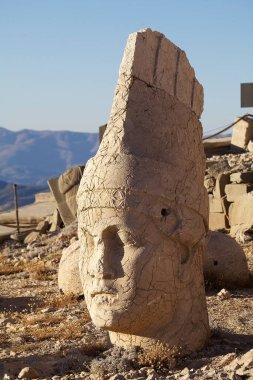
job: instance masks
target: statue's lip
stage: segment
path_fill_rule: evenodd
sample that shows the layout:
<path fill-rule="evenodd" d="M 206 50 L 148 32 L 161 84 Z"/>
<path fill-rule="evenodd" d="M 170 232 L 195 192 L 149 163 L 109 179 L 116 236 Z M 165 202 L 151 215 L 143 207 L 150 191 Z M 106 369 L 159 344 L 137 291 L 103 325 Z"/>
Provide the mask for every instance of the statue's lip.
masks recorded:
<path fill-rule="evenodd" d="M 98 289 L 91 292 L 91 297 L 95 297 L 97 295 L 109 295 L 116 296 L 117 294 L 118 293 L 114 290 L 110 289 Z"/>

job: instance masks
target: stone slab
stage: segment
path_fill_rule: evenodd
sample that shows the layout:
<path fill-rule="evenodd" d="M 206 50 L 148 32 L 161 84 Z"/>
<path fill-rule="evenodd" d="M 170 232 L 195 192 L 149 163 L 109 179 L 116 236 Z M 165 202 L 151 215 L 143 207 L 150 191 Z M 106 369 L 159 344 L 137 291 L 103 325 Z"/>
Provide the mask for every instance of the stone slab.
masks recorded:
<path fill-rule="evenodd" d="M 227 197 L 227 201 L 230 202 L 235 202 L 237 199 L 238 198 L 248 193 L 253 190 L 253 184 L 243 184 L 245 183 L 237 184 L 233 183 L 231 184 L 227 184 L 225 187 L 225 192 Z"/>
<path fill-rule="evenodd" d="M 240 183 L 253 183 L 253 171 L 248 171 L 246 172 L 242 172 L 232 173 L 230 176 L 230 180 L 231 182 Z"/>
<path fill-rule="evenodd" d="M 76 200 L 76 195 L 78 190 L 84 167 L 85 166 L 78 166 L 70 168 L 66 171 L 60 176 L 56 178 L 52 178 L 48 180 L 48 184 L 51 191 L 57 203 L 57 206 L 62 220 L 65 226 L 71 224 L 76 218 L 77 205 Z"/>
<path fill-rule="evenodd" d="M 215 190 L 214 188 L 213 195 L 217 198 L 223 198 L 225 195 L 225 186 L 230 183 L 230 176 L 229 174 L 225 174 L 221 173 L 220 175 L 219 173 L 216 179 Z"/>
<path fill-rule="evenodd" d="M 220 148 L 230 147 L 231 143 L 231 137 L 223 137 L 221 138 L 212 138 L 203 140 L 204 149 L 207 150 L 211 150 L 215 149 Z"/>
<path fill-rule="evenodd" d="M 240 120 L 237 124 L 233 126 L 231 145 L 244 149 L 246 148 L 250 140 L 253 140 L 253 119 L 247 118 L 249 119 L 244 120 Z M 235 119 L 238 120 L 238 119 L 239 118 Z"/>
<path fill-rule="evenodd" d="M 49 191 L 47 192 L 39 193 L 35 194 L 35 203 L 42 202 L 54 201 L 54 198 L 51 192 Z"/>
<path fill-rule="evenodd" d="M 48 202 L 40 202 L 25 206 L 19 208 L 19 219 L 20 223 L 29 224 L 38 224 L 42 220 L 46 218 L 47 216 L 52 215 L 56 207 L 56 201 L 50 201 Z M 10 210 L 12 211 L 8 211 L 0 213 L 0 224 L 16 224 L 16 214 L 15 210 Z"/>
<path fill-rule="evenodd" d="M 225 213 L 211 212 L 213 213 L 209 213 L 209 226 L 210 230 L 214 231 L 217 230 L 225 229 L 229 228 L 228 218 L 226 217 Z"/>
<path fill-rule="evenodd" d="M 221 198 L 217 198 L 215 197 L 211 194 L 209 194 L 209 212 L 212 213 L 222 213 L 224 212 L 224 208 L 223 207 Z"/>
<path fill-rule="evenodd" d="M 232 203 L 229 209 L 229 219 L 231 227 L 236 225 L 240 225 L 245 228 L 250 228 L 253 224 L 253 193 L 248 193 L 236 199 L 234 203 Z"/>

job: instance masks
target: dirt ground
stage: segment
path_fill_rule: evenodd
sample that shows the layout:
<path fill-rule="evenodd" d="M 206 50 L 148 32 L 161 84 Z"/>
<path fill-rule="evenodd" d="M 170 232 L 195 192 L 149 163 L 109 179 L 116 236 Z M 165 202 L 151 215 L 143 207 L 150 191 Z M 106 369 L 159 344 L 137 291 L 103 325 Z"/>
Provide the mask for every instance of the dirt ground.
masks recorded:
<path fill-rule="evenodd" d="M 226 369 L 228 365 L 253 348 L 253 288 L 230 290 L 230 298 L 221 300 L 217 295 L 219 289 L 207 290 L 207 300 L 211 331 L 211 335 L 208 345 L 201 351 L 183 359 L 170 360 L 169 365 L 159 364 L 151 360 L 141 365 L 134 356 L 132 369 L 130 354 L 112 353 L 109 346 L 107 334 L 94 328 L 90 320 L 84 299 L 60 294 L 57 284 L 57 269 L 63 248 L 68 246 L 76 233 L 64 231 L 45 236 L 28 246 L 12 241 L 2 243 L 0 249 L 0 379 L 15 379 L 23 368 L 28 366 L 37 372 L 31 378 L 50 379 L 130 379 L 224 379 L 252 379 L 249 370 L 240 374 Z M 251 242 L 243 247 L 253 279 L 253 243 Z M 122 359 L 122 355 L 128 358 L 121 369 L 122 360 L 116 358 L 117 354 Z M 99 367 L 98 358 L 103 358 L 104 368 Z M 111 355 L 119 365 L 107 359 Z M 117 371 L 124 377 L 114 376 Z"/>

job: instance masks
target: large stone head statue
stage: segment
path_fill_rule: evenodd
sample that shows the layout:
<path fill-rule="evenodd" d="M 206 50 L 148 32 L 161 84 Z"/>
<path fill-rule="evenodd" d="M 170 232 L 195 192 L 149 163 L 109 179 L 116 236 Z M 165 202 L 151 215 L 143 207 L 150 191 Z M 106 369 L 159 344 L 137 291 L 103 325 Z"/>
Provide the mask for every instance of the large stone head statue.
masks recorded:
<path fill-rule="evenodd" d="M 202 257 L 207 229 L 208 211 L 206 195 L 203 184 L 204 170 L 204 154 L 201 140 L 202 130 L 199 120 L 203 104 L 203 91 L 184 53 L 161 34 L 148 29 L 129 35 L 121 67 L 108 126 L 96 156 L 87 163 L 78 193 L 78 215 L 81 256 L 80 268 L 85 297 L 94 325 L 109 330 L 111 342 L 123 346 L 137 345 L 144 346 L 159 341 L 191 351 L 202 347 L 208 336 L 208 322 L 202 272 Z"/>

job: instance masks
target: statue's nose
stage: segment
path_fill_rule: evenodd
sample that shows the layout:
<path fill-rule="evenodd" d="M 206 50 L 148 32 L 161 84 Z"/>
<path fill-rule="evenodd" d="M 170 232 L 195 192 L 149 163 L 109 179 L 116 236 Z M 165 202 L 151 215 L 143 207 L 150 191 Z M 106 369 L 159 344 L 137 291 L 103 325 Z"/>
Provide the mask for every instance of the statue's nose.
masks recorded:
<path fill-rule="evenodd" d="M 92 277 L 100 278 L 105 279 L 111 279 L 115 277 L 115 274 L 112 267 L 110 257 L 110 252 L 108 252 L 108 248 L 105 243 L 101 238 L 96 238 L 94 241 L 94 252 L 91 258 L 89 268 L 89 272 Z"/>

